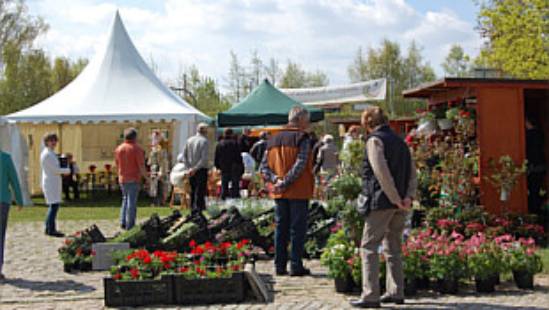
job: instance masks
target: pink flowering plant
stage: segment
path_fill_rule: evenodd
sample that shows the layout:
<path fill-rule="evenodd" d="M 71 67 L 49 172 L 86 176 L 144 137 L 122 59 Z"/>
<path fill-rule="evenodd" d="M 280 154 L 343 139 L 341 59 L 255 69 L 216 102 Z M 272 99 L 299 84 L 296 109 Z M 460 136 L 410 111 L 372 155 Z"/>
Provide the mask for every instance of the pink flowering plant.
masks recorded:
<path fill-rule="evenodd" d="M 516 241 L 511 235 L 505 235 L 495 239 L 495 242 L 504 250 L 504 256 L 510 270 L 523 272 L 533 274 L 539 273 L 542 269 L 542 262 L 540 256 L 536 253 L 537 249 L 533 238 L 520 238 Z"/>
<path fill-rule="evenodd" d="M 463 250 L 463 243 L 464 239 L 463 235 L 454 232 L 450 235 L 443 233 L 442 234 L 434 233 L 427 239 L 425 245 L 429 259 L 430 268 L 428 273 L 432 277 L 439 280 L 448 279 L 457 280 L 463 277 L 466 273 L 466 258 L 465 253 Z"/>
<path fill-rule="evenodd" d="M 490 278 L 505 270 L 503 260 L 503 255 L 504 253 L 499 245 L 492 239 L 486 238 L 488 237 L 484 234 L 480 232 L 473 236 L 464 243 L 464 250 L 467 257 L 467 267 L 470 275 L 479 280 L 485 280 Z"/>
<path fill-rule="evenodd" d="M 431 234 L 433 233 L 431 229 L 427 229 L 425 230 L 419 230 L 410 235 L 402 247 L 403 267 L 405 278 L 409 280 L 423 278 L 427 275 L 429 267 L 429 258 L 424 243 L 427 243 L 431 241 Z"/>

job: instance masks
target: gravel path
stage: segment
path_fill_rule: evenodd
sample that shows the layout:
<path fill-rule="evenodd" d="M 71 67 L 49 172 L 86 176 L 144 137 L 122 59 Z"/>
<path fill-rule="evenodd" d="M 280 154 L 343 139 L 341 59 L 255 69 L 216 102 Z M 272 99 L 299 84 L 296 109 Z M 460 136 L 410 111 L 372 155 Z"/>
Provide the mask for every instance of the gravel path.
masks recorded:
<path fill-rule="evenodd" d="M 41 222 L 11 224 L 8 230 L 6 257 L 4 271 L 8 279 L 0 285 L 0 309 L 104 309 L 102 279 L 107 274 L 103 272 L 92 272 L 76 274 L 67 274 L 62 271 L 62 264 L 57 256 L 57 249 L 63 240 L 44 236 Z M 198 309 L 347 309 L 349 299 L 354 297 L 335 293 L 332 280 L 326 278 L 326 269 L 320 266 L 318 261 L 310 261 L 306 263 L 312 270 L 315 276 L 306 278 L 274 277 L 269 275 L 272 270 L 272 262 L 259 262 L 257 266 L 259 272 L 265 274 L 264 278 L 272 288 L 274 302 L 267 305 L 248 303 L 247 304 L 203 307 L 194 307 Z M 536 288 L 532 291 L 523 291 L 515 289 L 511 283 L 505 283 L 499 287 L 497 293 L 477 295 L 469 288 L 465 289 L 458 296 L 440 295 L 430 292 L 425 292 L 414 298 L 407 300 L 407 304 L 398 308 L 413 309 L 498 309 L 502 310 L 519 309 L 549 309 L 549 275 L 536 277 Z M 89 221 L 67 221 L 57 224 L 64 232 L 73 232 L 93 224 Z M 107 235 L 112 235 L 117 229 L 116 221 L 97 221 L 98 226 Z"/>

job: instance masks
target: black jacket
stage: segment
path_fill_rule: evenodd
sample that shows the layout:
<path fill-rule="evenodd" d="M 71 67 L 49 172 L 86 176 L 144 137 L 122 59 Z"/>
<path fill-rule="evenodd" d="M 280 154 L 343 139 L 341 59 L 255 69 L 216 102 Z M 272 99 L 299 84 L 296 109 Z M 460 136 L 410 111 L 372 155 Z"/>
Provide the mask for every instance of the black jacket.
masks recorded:
<path fill-rule="evenodd" d="M 398 136 L 387 126 L 383 126 L 368 136 L 367 139 L 375 137 L 382 141 L 384 148 L 384 156 L 387 162 L 390 171 L 395 183 L 396 188 L 401 197 L 405 197 L 407 192 L 411 175 L 411 155 L 408 147 L 402 138 Z M 379 182 L 375 176 L 367 155 L 367 149 L 363 164 L 363 193 L 368 199 L 368 205 L 366 209 L 370 211 L 373 210 L 397 208 L 390 201 L 383 191 Z"/>
<path fill-rule="evenodd" d="M 267 147 L 267 141 L 262 139 L 254 144 L 251 149 L 249 154 L 253 157 L 256 162 L 256 163 L 258 167 L 262 160 Z"/>
<path fill-rule="evenodd" d="M 217 144 L 215 154 L 215 158 L 214 160 L 216 168 L 222 171 L 223 174 L 243 174 L 244 168 L 243 162 L 239 146 L 236 140 L 232 139 L 228 139 L 224 138 Z"/>

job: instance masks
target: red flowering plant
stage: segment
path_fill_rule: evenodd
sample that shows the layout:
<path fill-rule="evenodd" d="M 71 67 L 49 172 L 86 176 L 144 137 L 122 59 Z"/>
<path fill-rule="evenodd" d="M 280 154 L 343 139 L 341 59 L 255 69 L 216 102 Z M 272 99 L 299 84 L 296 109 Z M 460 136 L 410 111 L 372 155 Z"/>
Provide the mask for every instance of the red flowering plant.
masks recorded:
<path fill-rule="evenodd" d="M 91 269 L 91 262 L 93 257 L 92 246 L 93 242 L 91 237 L 87 234 L 83 234 L 82 232 L 78 231 L 72 235 L 68 236 L 64 241 L 62 246 L 58 249 L 59 257 L 63 262 L 65 266 L 70 267 L 69 269 Z"/>
<path fill-rule="evenodd" d="M 156 251 L 152 253 L 144 249 L 136 250 L 127 255 L 123 261 L 111 268 L 111 274 L 114 280 L 135 280 L 154 279 L 163 274 L 179 274 L 183 275 L 187 278 L 210 278 L 229 277 L 234 272 L 243 270 L 245 264 L 250 257 L 251 247 L 249 240 L 244 240 L 237 242 L 226 242 L 219 244 L 214 244 L 209 242 L 199 245 L 194 241 L 191 241 L 189 245 L 191 251 L 187 253 L 181 253 L 161 251 Z"/>

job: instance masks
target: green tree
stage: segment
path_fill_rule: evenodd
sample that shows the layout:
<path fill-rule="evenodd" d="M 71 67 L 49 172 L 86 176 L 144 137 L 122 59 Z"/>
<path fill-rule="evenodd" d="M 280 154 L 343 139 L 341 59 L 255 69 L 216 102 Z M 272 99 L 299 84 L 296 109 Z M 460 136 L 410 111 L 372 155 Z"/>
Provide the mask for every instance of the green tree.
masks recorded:
<path fill-rule="evenodd" d="M 56 57 L 53 62 L 52 75 L 51 80 L 52 78 L 52 86 L 54 91 L 58 91 L 64 87 L 72 81 L 74 77 L 71 68 L 71 64 L 68 58 L 61 57 Z"/>
<path fill-rule="evenodd" d="M 14 43 L 8 43 L 3 50 L 3 56 L 5 61 L 4 72 L 4 77 L 0 82 L 0 114 L 6 114 L 11 113 L 35 104 L 45 99 L 53 94 L 53 90 L 51 78 L 51 68 L 50 61 L 42 50 L 33 50 L 23 53 L 19 47 Z"/>
<path fill-rule="evenodd" d="M 354 59 L 348 68 L 348 73 L 350 80 L 354 82 L 363 81 L 374 79 L 386 78 L 388 85 L 387 101 L 378 103 L 385 108 L 393 117 L 413 114 L 417 107 L 425 104 L 415 101 L 405 100 L 402 96 L 402 91 L 428 81 L 432 81 L 436 78 L 432 67 L 424 61 L 420 49 L 415 42 L 411 43 L 406 56 L 402 55 L 399 43 L 384 39 L 379 48 L 368 48 L 366 55 L 361 48 L 358 49 Z"/>
<path fill-rule="evenodd" d="M 329 83 L 329 79 L 325 73 L 319 70 L 316 71 L 307 73 L 306 80 L 306 86 L 309 87 L 318 87 L 327 86 Z"/>
<path fill-rule="evenodd" d="M 446 76 L 453 77 L 463 77 L 469 75 L 471 68 L 470 62 L 470 58 L 464 51 L 462 47 L 458 44 L 453 44 L 445 60 L 441 65 L 444 70 Z"/>
<path fill-rule="evenodd" d="M 545 79 L 549 77 L 549 0 L 529 0 L 513 1 L 491 0 L 479 0 L 480 8 L 478 19 L 478 27 L 482 36 L 488 40 L 486 46 L 481 52 L 483 57 L 491 66 L 517 78 L 538 78 Z"/>
<path fill-rule="evenodd" d="M 289 59 L 287 65 L 283 73 L 279 86 L 282 88 L 295 88 L 314 87 L 318 87 L 325 86 L 329 84 L 329 80 L 326 74 L 322 71 L 318 70 L 314 72 L 308 72 L 303 69 L 300 65 L 290 60 Z"/>
<path fill-rule="evenodd" d="M 217 83 L 210 77 L 201 75 L 196 66 L 188 67 L 179 79 L 180 85 L 184 90 L 181 97 L 207 115 L 214 117 L 220 112 L 227 110 L 230 106 L 229 101 L 222 95 L 218 89 Z"/>
<path fill-rule="evenodd" d="M 295 63 L 290 60 L 288 60 L 286 67 L 281 78 L 280 85 L 278 85 L 282 88 L 301 88 L 305 87 L 306 83 L 306 74 L 299 64 Z"/>
<path fill-rule="evenodd" d="M 0 0 L 0 50 L 3 50 L 8 43 L 12 43 L 16 48 L 21 49 L 31 47 L 36 37 L 48 30 L 47 24 L 39 17 L 35 17 L 28 14 L 28 10 L 23 0 Z M 0 64 L 3 63 L 1 54 L 0 56 Z"/>

